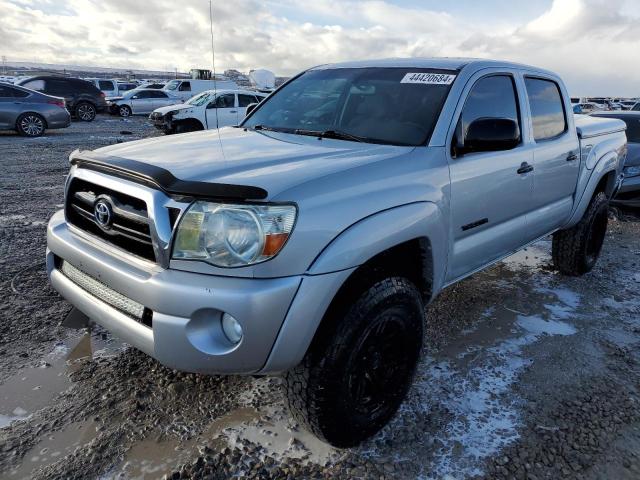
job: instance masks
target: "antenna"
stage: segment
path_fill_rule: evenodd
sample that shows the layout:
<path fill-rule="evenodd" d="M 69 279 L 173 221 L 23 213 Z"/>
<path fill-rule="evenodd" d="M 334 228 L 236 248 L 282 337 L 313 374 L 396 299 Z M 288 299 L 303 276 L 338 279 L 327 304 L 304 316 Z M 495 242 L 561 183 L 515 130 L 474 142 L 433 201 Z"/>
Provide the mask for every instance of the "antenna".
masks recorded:
<path fill-rule="evenodd" d="M 210 27 L 211 39 L 212 68 L 214 87 L 214 94 L 216 98 L 216 104 L 217 102 L 217 86 L 215 64 L 215 54 L 214 41 L 213 18 L 213 11 L 212 0 L 209 0 Z M 218 109 L 215 107 L 216 117 L 216 128 L 219 129 L 218 113 Z"/>

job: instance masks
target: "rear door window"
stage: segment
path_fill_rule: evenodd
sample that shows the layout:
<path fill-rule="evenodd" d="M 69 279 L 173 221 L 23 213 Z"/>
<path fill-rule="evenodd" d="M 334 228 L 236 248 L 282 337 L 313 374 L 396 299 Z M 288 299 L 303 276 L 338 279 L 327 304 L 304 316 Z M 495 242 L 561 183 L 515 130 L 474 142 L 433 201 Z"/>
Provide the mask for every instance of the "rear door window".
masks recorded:
<path fill-rule="evenodd" d="M 45 81 L 41 79 L 35 79 L 37 80 L 32 80 L 22 85 L 23 87 L 37 91 L 43 92 L 45 89 Z"/>
<path fill-rule="evenodd" d="M 534 139 L 537 141 L 551 139 L 561 135 L 568 130 L 564 106 L 559 87 L 554 81 L 537 78 L 526 77 L 525 81 L 528 99 L 532 118 Z"/>
<path fill-rule="evenodd" d="M 190 82 L 183 82 L 180 84 L 179 91 L 191 91 L 191 86 Z"/>
<path fill-rule="evenodd" d="M 14 98 L 14 89 L 11 88 L 0 84 L 0 98 Z"/>

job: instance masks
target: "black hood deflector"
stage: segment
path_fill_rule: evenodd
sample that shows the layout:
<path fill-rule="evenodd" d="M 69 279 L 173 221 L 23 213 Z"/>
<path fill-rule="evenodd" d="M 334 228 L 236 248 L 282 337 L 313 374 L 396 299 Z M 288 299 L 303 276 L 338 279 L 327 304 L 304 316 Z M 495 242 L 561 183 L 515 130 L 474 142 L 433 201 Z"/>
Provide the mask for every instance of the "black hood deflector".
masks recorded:
<path fill-rule="evenodd" d="M 79 167 L 107 173 L 135 181 L 140 183 L 151 184 L 159 188 L 169 195 L 188 196 L 217 199 L 256 200 L 261 200 L 267 198 L 268 192 L 261 188 L 252 186 L 212 183 L 182 180 L 177 178 L 168 170 L 151 164 L 114 156 L 100 155 L 90 151 L 82 151 L 71 154 L 70 163 Z"/>

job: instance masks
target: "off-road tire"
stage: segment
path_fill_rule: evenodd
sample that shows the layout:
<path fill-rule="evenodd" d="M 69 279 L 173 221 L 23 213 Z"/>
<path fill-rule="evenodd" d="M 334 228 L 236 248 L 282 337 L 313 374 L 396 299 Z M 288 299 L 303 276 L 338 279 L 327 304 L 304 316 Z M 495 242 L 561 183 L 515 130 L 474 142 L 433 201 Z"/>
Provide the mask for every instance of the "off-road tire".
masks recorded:
<path fill-rule="evenodd" d="M 567 230 L 560 230 L 553 235 L 552 250 L 552 257 L 555 267 L 563 274 L 571 276 L 579 276 L 587 273 L 592 270 L 596 263 L 602 248 L 607 229 L 609 200 L 604 192 L 598 192 L 592 199 L 583 217 L 578 224 Z"/>
<path fill-rule="evenodd" d="M 31 113 L 27 112 L 20 115 L 16 121 L 16 130 L 21 136 L 33 138 L 42 136 L 45 132 L 47 126 L 46 121 L 42 116 L 36 113 Z"/>
<path fill-rule="evenodd" d="M 74 111 L 76 119 L 86 122 L 91 122 L 95 119 L 97 112 L 96 106 L 89 102 L 81 101 L 75 107 Z"/>
<path fill-rule="evenodd" d="M 420 294 L 414 285 L 405 278 L 393 277 L 378 281 L 368 289 L 350 306 L 345 308 L 323 324 L 301 364 L 285 374 L 285 387 L 288 406 L 294 418 L 319 438 L 338 448 L 355 446 L 381 429 L 397 411 L 411 384 L 422 346 L 424 310 Z"/>

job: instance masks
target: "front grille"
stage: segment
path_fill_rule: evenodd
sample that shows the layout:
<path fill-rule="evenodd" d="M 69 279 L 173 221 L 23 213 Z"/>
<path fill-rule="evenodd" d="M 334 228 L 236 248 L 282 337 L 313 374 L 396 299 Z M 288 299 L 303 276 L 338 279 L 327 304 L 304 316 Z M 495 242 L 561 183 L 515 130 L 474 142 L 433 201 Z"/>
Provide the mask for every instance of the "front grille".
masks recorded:
<path fill-rule="evenodd" d="M 142 305 L 115 291 L 94 278 L 86 274 L 65 261 L 62 261 L 61 268 L 62 273 L 70 280 L 88 293 L 114 308 L 148 327 L 152 327 L 152 315 L 151 311 Z"/>
<path fill-rule="evenodd" d="M 146 203 L 139 199 L 74 177 L 68 189 L 65 208 L 67 221 L 76 227 L 100 238 L 135 255 L 156 262 L 153 246 Z M 95 205 L 101 199 L 109 205 L 111 216 L 109 224 L 101 227 L 95 216 Z"/>

